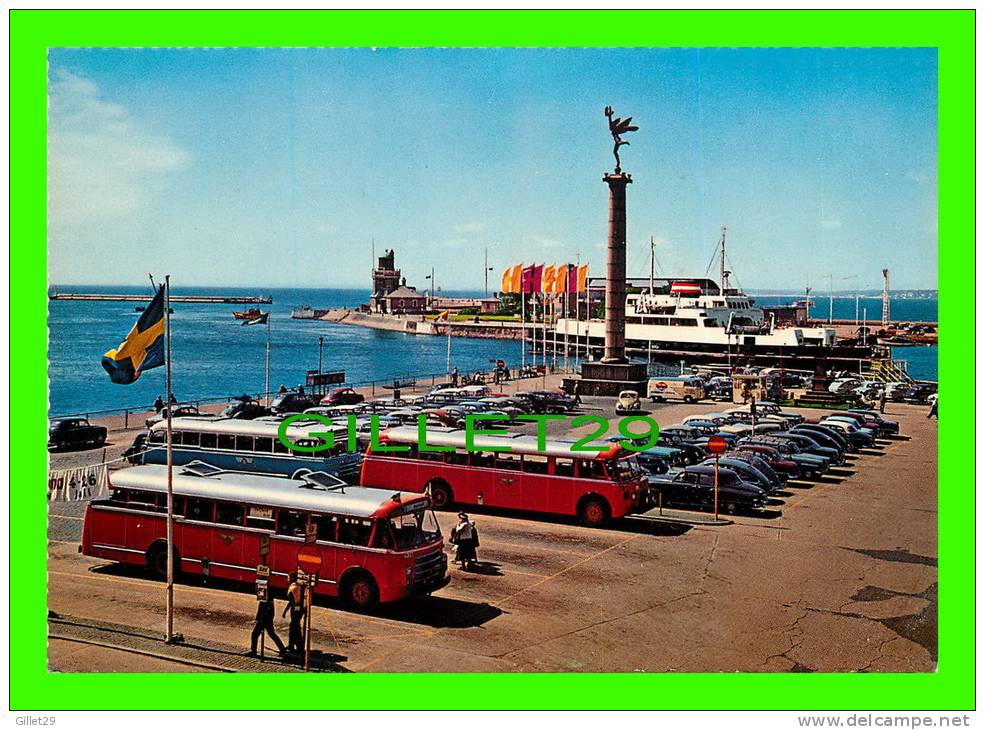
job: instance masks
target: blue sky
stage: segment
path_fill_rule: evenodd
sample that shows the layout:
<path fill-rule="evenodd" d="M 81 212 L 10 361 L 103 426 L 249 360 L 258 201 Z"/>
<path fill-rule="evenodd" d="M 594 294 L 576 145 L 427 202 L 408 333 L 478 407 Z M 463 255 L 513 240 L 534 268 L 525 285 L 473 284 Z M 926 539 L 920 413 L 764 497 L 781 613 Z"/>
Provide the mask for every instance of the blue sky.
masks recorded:
<path fill-rule="evenodd" d="M 582 261 L 603 274 L 607 191 L 600 177 L 614 166 L 603 107 L 608 103 L 641 126 L 622 150 L 623 168 L 635 178 L 628 194 L 629 274 L 646 275 L 652 235 L 661 272 L 670 275 L 703 275 L 724 223 L 729 227 L 729 256 L 739 284 L 747 288 L 827 288 L 830 273 L 836 289 L 879 288 L 881 268 L 890 267 L 893 289 L 937 287 L 937 65 L 935 49 L 387 49 L 52 49 L 49 54 L 49 276 L 51 283 L 142 284 L 148 271 L 171 274 L 175 285 L 282 286 L 368 286 L 372 239 L 378 253 L 391 246 L 409 283 L 423 287 L 432 264 L 442 288 L 481 289 L 485 246 L 497 273 L 511 263 Z"/>

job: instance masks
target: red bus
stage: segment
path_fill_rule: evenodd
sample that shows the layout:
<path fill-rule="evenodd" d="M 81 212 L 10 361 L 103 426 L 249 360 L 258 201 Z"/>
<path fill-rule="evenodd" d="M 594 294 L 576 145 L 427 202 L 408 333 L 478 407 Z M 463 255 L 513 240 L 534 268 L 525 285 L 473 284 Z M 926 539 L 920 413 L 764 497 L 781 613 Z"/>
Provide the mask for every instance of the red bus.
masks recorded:
<path fill-rule="evenodd" d="M 297 569 L 297 555 L 309 529 L 316 531 L 316 543 L 323 559 L 315 592 L 339 597 L 359 609 L 437 590 L 448 583 L 447 564 L 441 532 L 427 498 L 415 493 L 350 486 L 336 477 L 318 472 L 296 479 L 223 471 L 199 461 L 176 469 L 173 477 L 175 570 L 247 582 L 255 581 L 262 536 L 269 538 L 269 585 L 286 588 L 289 574 Z M 166 575 L 166 466 L 144 465 L 121 470 L 110 475 L 110 498 L 91 502 L 86 508 L 80 553 L 130 564 L 141 564 L 160 576 Z"/>
<path fill-rule="evenodd" d="M 636 461 L 634 453 L 614 444 L 606 443 L 602 452 L 577 452 L 570 450 L 574 442 L 547 440 L 543 449 L 538 449 L 536 437 L 520 434 L 498 436 L 475 435 L 472 450 L 466 449 L 465 431 L 428 428 L 427 445 L 453 447 L 451 451 L 439 452 L 421 451 L 418 447 L 418 428 L 400 427 L 386 430 L 379 439 L 382 446 L 405 445 L 409 450 L 401 452 L 381 452 L 368 449 L 364 457 L 360 481 L 363 485 L 392 489 L 397 484 L 429 494 L 435 507 L 441 509 L 451 504 L 491 506 L 579 517 L 585 525 L 599 526 L 611 519 L 623 517 L 643 504 L 648 482 Z M 506 446 L 511 451 L 491 451 Z"/>

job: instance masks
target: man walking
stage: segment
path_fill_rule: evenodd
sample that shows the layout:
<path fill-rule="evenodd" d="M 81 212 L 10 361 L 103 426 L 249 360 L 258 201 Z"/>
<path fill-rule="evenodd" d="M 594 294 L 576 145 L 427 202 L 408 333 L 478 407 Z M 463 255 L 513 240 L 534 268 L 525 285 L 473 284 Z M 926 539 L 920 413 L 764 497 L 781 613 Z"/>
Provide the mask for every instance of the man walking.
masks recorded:
<path fill-rule="evenodd" d="M 268 589 L 263 598 L 258 601 L 255 623 L 251 636 L 251 647 L 246 656 L 257 656 L 257 642 L 261 635 L 265 631 L 277 647 L 280 654 L 284 656 L 285 646 L 275 631 L 273 623 L 275 613 L 274 600 Z"/>
<path fill-rule="evenodd" d="M 881 414 L 885 413 L 886 397 L 885 389 L 881 389 L 879 395 L 879 411 Z"/>

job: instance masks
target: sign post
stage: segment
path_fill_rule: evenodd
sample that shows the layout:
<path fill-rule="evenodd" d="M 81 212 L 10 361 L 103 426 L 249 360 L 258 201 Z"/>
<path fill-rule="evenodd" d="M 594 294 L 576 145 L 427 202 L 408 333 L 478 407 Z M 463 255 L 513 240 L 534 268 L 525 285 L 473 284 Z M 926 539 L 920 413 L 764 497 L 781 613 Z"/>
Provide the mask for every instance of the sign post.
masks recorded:
<path fill-rule="evenodd" d="M 719 470 L 719 462 L 720 454 L 724 452 L 727 448 L 727 443 L 723 437 L 714 434 L 709 440 L 707 446 L 708 450 L 715 455 L 714 476 L 713 488 L 714 514 L 714 519 L 718 522 Z"/>
<path fill-rule="evenodd" d="M 309 672 L 310 666 L 310 652 L 311 614 L 314 592 L 318 574 L 322 565 L 322 556 L 317 546 L 309 543 L 299 548 L 297 555 L 298 579 L 304 586 L 305 614 L 305 647 L 304 670 Z M 315 523 L 309 523 L 308 528 L 314 527 Z"/>

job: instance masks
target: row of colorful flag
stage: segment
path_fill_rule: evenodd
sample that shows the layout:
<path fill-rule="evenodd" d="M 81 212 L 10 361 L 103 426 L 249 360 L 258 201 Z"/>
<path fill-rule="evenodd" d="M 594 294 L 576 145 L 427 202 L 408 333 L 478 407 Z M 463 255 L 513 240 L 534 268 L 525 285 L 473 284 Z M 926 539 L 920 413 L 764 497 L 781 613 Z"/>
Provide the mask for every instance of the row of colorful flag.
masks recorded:
<path fill-rule="evenodd" d="M 502 277 L 501 292 L 530 294 L 537 293 L 587 293 L 588 269 L 587 264 L 581 266 L 568 264 L 556 265 L 527 265 L 517 264 L 504 270 Z"/>

